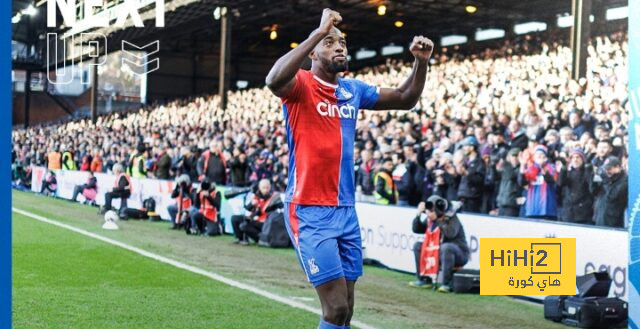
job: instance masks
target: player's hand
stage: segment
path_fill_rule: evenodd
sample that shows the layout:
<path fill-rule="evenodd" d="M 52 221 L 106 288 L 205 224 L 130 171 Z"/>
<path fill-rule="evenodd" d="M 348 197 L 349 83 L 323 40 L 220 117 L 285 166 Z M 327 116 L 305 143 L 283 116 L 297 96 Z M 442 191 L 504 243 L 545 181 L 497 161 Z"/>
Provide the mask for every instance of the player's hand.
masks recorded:
<path fill-rule="evenodd" d="M 418 212 L 421 213 L 425 211 L 426 209 L 426 204 L 423 200 L 423 202 L 420 202 L 417 208 Z"/>
<path fill-rule="evenodd" d="M 319 28 L 320 31 L 328 34 L 334 26 L 337 26 L 342 20 L 341 15 L 336 11 L 332 10 L 326 7 L 323 11 L 321 20 Z"/>
<path fill-rule="evenodd" d="M 409 49 L 414 56 L 418 60 L 428 60 L 430 57 L 434 48 L 434 43 L 429 39 L 421 35 L 414 37 Z"/>

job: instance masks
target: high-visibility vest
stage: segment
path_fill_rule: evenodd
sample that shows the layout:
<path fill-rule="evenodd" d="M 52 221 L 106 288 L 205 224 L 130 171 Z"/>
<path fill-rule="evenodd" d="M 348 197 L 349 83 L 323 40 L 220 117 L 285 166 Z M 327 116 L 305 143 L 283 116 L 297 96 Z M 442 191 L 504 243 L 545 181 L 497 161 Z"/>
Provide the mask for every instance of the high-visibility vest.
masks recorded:
<path fill-rule="evenodd" d="M 144 171 L 140 171 L 139 167 L 141 161 L 144 168 L 145 164 L 145 156 L 142 154 L 140 154 L 136 156 L 131 160 L 131 164 L 128 169 L 129 170 L 129 174 L 133 177 L 140 178 L 145 178 L 146 176 L 146 172 Z"/>
<path fill-rule="evenodd" d="M 128 189 L 131 194 L 133 193 L 133 190 L 131 182 L 129 176 L 123 173 L 122 173 L 118 175 L 115 181 L 114 187 L 119 187 L 119 182 L 123 176 L 127 181 L 128 185 Z"/>
<path fill-rule="evenodd" d="M 273 195 L 267 199 L 265 200 L 261 198 L 260 198 L 256 195 L 254 195 L 255 200 L 256 199 L 258 203 L 256 207 L 260 209 L 260 215 L 259 215 L 257 220 L 260 222 L 265 222 L 267 218 L 267 214 L 265 210 L 270 203 L 273 197 Z"/>
<path fill-rule="evenodd" d="M 53 170 L 60 170 L 61 168 L 61 154 L 58 152 L 56 152 L 55 151 L 48 154 L 48 169 Z"/>
<path fill-rule="evenodd" d="M 77 170 L 77 167 L 74 160 L 73 153 L 69 151 L 65 151 L 62 156 L 63 160 L 66 156 L 66 159 L 63 164 L 63 169 L 70 170 Z"/>
<path fill-rule="evenodd" d="M 202 154 L 204 162 L 203 165 L 203 170 L 202 174 L 199 179 L 202 180 L 206 177 L 207 172 L 208 168 L 208 163 L 211 155 L 211 151 L 207 150 Z M 226 160 L 223 154 L 221 153 L 217 153 L 220 158 L 224 168 L 225 168 L 225 179 L 226 177 L 226 169 L 227 165 L 226 164 Z"/>
<path fill-rule="evenodd" d="M 180 211 L 184 211 L 188 210 L 191 206 L 192 205 L 192 201 L 188 194 L 184 196 L 182 191 L 181 191 L 176 199 L 177 204 L 179 208 L 178 210 Z"/>
<path fill-rule="evenodd" d="M 427 228 L 421 249 L 419 269 L 420 276 L 428 276 L 435 278 L 439 270 L 440 244 L 441 232 L 439 227 L 435 227 L 432 231 L 433 221 L 427 221 Z"/>
<path fill-rule="evenodd" d="M 200 207 L 200 211 L 204 217 L 208 220 L 213 222 L 217 222 L 217 210 L 212 203 L 210 203 L 204 195 L 208 192 L 203 191 L 199 193 Z"/>
<path fill-rule="evenodd" d="M 385 189 L 387 193 L 394 196 L 396 201 L 398 198 L 398 193 L 393 181 L 392 177 L 386 172 L 381 171 L 375 174 L 374 181 L 374 187 L 376 187 L 379 179 L 383 179 L 385 182 Z M 375 190 L 374 194 L 377 204 L 387 205 L 390 204 L 390 200 L 387 199 L 381 195 Z"/>

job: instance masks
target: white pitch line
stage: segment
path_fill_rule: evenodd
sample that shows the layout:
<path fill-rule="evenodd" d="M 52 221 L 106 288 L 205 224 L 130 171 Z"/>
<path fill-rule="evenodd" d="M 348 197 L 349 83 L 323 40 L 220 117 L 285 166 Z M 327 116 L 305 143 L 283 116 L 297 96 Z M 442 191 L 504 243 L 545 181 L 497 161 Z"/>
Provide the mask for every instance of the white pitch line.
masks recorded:
<path fill-rule="evenodd" d="M 248 291 L 271 300 L 276 301 L 289 306 L 307 311 L 318 315 L 322 315 L 321 310 L 289 298 L 278 295 L 267 291 L 223 276 L 218 274 L 165 257 L 127 244 L 116 240 L 112 239 L 54 220 L 13 207 L 12 208 L 13 212 L 32 218 L 39 221 L 60 227 L 113 245 L 166 264 L 201 275 L 233 287 Z M 376 328 L 356 320 L 352 320 L 350 325 L 364 329 L 374 329 Z"/>

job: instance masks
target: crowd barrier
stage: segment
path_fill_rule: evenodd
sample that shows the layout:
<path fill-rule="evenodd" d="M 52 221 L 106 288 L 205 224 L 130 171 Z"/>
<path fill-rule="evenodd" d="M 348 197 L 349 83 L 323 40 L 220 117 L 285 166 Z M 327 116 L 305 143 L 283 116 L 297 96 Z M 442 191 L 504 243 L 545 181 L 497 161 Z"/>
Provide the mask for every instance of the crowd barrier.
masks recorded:
<path fill-rule="evenodd" d="M 628 232 L 624 230 L 571 224 L 549 221 L 508 218 L 468 214 L 459 214 L 471 251 L 471 257 L 465 268 L 479 269 L 479 250 L 481 238 L 576 238 L 576 273 L 580 275 L 595 271 L 608 271 L 613 279 L 610 295 L 627 299 Z M 417 210 L 407 207 L 385 206 L 367 203 L 357 203 L 356 207 L 361 229 L 365 258 L 374 260 L 391 269 L 413 273 L 415 269 L 413 250 L 414 243 L 423 239 L 423 235 L 412 233 L 411 226 Z M 133 192 L 128 202 L 129 207 L 141 207 L 142 201 L 150 197 L 155 199 L 158 212 L 163 219 L 169 219 L 167 207 L 175 202 L 170 196 L 174 186 L 174 181 L 132 178 Z M 58 186 L 57 196 L 61 198 L 71 199 L 75 185 L 85 184 L 88 176 L 88 172 L 56 170 Z M 230 216 L 243 213 L 244 194 L 230 199 L 223 198 L 221 216 L 225 219 L 226 231 L 232 232 Z M 98 194 L 96 202 L 101 206 L 104 202 L 104 194 L 114 186 L 115 176 L 107 174 L 95 173 L 98 183 Z M 42 167 L 33 167 L 32 190 L 39 192 L 47 170 Z M 539 300 L 545 296 L 528 296 Z M 119 201 L 115 200 L 114 207 L 119 207 Z M 218 187 L 223 193 L 227 187 Z"/>

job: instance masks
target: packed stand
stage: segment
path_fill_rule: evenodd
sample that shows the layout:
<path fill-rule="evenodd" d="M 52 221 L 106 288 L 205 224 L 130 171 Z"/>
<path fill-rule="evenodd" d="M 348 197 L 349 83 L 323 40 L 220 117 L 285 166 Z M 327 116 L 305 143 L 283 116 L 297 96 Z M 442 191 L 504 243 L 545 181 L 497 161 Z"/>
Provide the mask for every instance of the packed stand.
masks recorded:
<path fill-rule="evenodd" d="M 624 227 L 627 196 L 628 150 L 627 56 L 627 35 L 621 32 L 604 37 L 595 37 L 588 48 L 587 77 L 576 81 L 570 79 L 571 50 L 560 43 L 531 42 L 537 47 L 515 47 L 508 41 L 500 48 L 469 56 L 451 54 L 444 50 L 433 58 L 425 92 L 413 111 L 359 112 L 355 164 L 358 200 L 412 207 L 434 195 L 463 202 L 463 211 L 505 216 L 553 219 L 577 223 Z M 287 185 L 288 151 L 280 101 L 264 87 L 230 92 L 227 111 L 220 110 L 218 96 L 195 98 L 129 112 L 114 113 L 99 117 L 96 125 L 86 120 L 14 130 L 12 160 L 15 187 L 29 189 L 31 165 L 44 166 L 51 170 L 62 169 L 113 173 L 114 165 L 122 165 L 130 176 L 172 180 L 183 175 L 193 182 L 206 180 L 212 184 L 256 187 L 261 180 L 269 181 L 273 191 L 283 192 Z M 410 63 L 389 61 L 385 64 L 348 75 L 375 85 L 392 86 L 400 84 L 411 68 Z M 55 186 L 55 174 L 50 171 L 47 187 Z"/>

